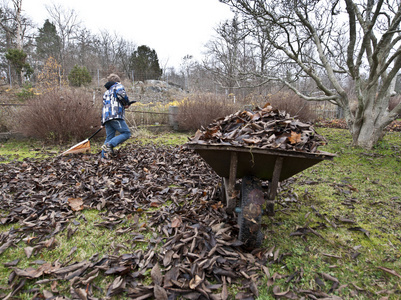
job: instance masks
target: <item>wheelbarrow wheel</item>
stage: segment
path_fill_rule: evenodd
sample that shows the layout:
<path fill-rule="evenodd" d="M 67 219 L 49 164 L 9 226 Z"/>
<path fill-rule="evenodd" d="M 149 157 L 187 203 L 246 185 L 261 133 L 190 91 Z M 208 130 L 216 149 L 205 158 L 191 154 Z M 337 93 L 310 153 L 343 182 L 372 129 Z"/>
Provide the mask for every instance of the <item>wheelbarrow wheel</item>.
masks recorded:
<path fill-rule="evenodd" d="M 244 177 L 242 179 L 240 203 L 240 210 L 238 214 L 239 236 L 239 240 L 242 241 L 246 248 L 255 248 L 260 247 L 263 239 L 263 235 L 260 230 L 261 226 L 262 212 L 262 207 L 264 203 L 264 196 L 260 182 L 254 177 Z"/>

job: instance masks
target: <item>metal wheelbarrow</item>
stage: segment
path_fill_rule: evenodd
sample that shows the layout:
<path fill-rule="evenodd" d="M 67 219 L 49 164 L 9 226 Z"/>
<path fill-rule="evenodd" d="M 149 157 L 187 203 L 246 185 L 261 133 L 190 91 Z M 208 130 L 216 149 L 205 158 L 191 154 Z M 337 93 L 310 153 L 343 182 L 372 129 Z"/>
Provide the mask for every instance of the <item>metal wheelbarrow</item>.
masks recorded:
<path fill-rule="evenodd" d="M 274 203 L 277 193 L 279 182 L 284 180 L 324 160 L 331 160 L 337 155 L 321 151 L 314 153 L 276 149 L 265 149 L 239 146 L 230 146 L 218 144 L 186 144 L 187 148 L 195 151 L 203 158 L 222 179 L 223 197 L 226 202 L 226 209 L 227 213 L 232 213 L 236 212 L 238 216 L 239 234 L 238 239 L 243 242 L 244 246 L 248 248 L 256 248 L 260 246 L 263 239 L 263 235 L 260 230 L 264 203 L 267 215 L 274 216 Z M 237 207 L 236 195 L 238 192 L 235 187 L 237 178 L 242 178 L 239 206 Z M 267 199 L 266 200 L 260 182 L 260 180 L 268 181 Z"/>

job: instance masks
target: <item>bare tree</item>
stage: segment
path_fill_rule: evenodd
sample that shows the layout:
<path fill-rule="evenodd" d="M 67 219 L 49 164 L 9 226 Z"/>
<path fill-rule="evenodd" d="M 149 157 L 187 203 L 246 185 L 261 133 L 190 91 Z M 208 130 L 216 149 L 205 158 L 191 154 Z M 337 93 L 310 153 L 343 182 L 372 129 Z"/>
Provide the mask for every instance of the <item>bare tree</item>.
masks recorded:
<path fill-rule="evenodd" d="M 121 37 L 116 41 L 115 50 L 116 51 L 115 56 L 116 64 L 120 70 L 124 72 L 127 77 L 132 79 L 131 76 L 132 76 L 131 71 L 132 71 L 130 67 L 130 59 L 132 54 L 137 48 L 137 46 L 132 42 L 130 42 Z"/>
<path fill-rule="evenodd" d="M 204 62 L 204 66 L 214 77 L 221 87 L 225 88 L 231 93 L 238 95 L 242 93 L 243 99 L 249 93 L 259 92 L 259 94 L 271 92 L 276 84 L 266 85 L 265 79 L 261 79 L 260 74 L 269 74 L 273 71 L 268 67 L 268 62 L 272 58 L 273 48 L 266 37 L 266 33 L 259 27 L 254 26 L 253 22 L 245 20 L 240 20 L 237 15 L 232 20 L 221 23 L 216 30 L 217 35 L 206 44 L 206 58 Z"/>
<path fill-rule="evenodd" d="M 68 52 L 69 46 L 75 42 L 80 33 L 81 23 L 82 23 L 74 9 L 67 9 L 59 5 L 53 4 L 50 6 L 45 6 L 50 16 L 50 19 L 57 29 L 59 35 L 61 39 L 61 47 L 60 51 L 61 63 L 63 70 L 65 70 L 67 66 L 67 62 L 70 57 Z M 71 69 L 74 64 L 73 60 L 70 65 Z"/>
<path fill-rule="evenodd" d="M 111 67 L 115 67 L 117 65 L 117 61 L 115 53 L 116 53 L 118 37 L 116 34 L 113 35 L 109 32 L 105 30 L 100 31 L 100 36 L 98 36 L 98 49 L 99 57 L 101 61 L 102 67 L 105 70 Z"/>
<path fill-rule="evenodd" d="M 231 20 L 221 23 L 216 30 L 218 36 L 207 44 L 206 58 L 203 65 L 211 72 L 213 73 L 217 82 L 223 87 L 228 88 L 229 93 L 233 93 L 234 89 L 239 87 L 240 75 L 240 59 L 244 52 L 241 50 L 245 37 L 243 33 L 243 28 L 241 27 L 237 17 L 235 17 Z"/>
<path fill-rule="evenodd" d="M 401 7 L 399 0 L 362 0 L 358 1 L 348 0 L 327 0 L 321 1 L 287 0 L 266 1 L 262 0 L 219 0 L 229 5 L 247 21 L 264 31 L 269 42 L 276 49 L 275 60 L 270 60 L 268 68 L 276 70 L 274 76 L 262 74 L 266 80 L 279 80 L 305 99 L 319 101 L 329 101 L 341 107 L 353 138 L 354 145 L 370 149 L 383 137 L 385 127 L 393 121 L 401 112 L 401 103 L 389 111 L 389 103 L 392 96 L 391 83 L 396 77 L 401 67 L 401 37 L 400 33 Z M 323 96 L 314 98 L 306 95 L 297 87 L 296 80 L 288 81 L 288 72 L 283 74 L 282 70 L 289 70 L 293 79 L 307 76 L 313 80 Z"/>

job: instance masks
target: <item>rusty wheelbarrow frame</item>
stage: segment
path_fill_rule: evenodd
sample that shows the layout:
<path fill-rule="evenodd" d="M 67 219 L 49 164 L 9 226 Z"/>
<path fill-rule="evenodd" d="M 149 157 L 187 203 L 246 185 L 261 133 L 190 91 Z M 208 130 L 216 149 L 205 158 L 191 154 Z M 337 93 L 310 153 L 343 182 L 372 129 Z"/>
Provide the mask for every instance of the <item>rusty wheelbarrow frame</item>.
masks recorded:
<path fill-rule="evenodd" d="M 277 193 L 279 182 L 284 180 L 324 160 L 331 160 L 337 155 L 321 151 L 314 153 L 267 148 L 265 149 L 240 146 L 236 146 L 205 144 L 193 144 L 187 143 L 187 148 L 195 151 L 201 156 L 222 179 L 223 196 L 226 202 L 226 209 L 227 213 L 233 213 L 234 211 L 238 213 L 239 238 L 247 247 L 254 248 L 260 245 L 262 240 L 262 236 L 260 229 L 263 208 L 263 204 L 266 204 L 266 210 L 268 215 L 274 215 L 274 203 Z M 240 204 L 237 208 L 236 197 L 237 191 L 235 187 L 237 178 L 242 178 L 242 184 L 240 192 Z M 260 180 L 268 181 L 268 199 L 265 198 L 259 183 Z"/>

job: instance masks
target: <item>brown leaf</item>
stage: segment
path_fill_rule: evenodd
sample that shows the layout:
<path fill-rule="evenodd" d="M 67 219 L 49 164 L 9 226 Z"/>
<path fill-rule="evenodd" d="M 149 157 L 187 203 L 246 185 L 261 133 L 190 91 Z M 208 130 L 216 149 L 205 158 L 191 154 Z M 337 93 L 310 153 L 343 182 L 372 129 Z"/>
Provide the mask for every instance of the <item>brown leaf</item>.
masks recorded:
<path fill-rule="evenodd" d="M 343 258 L 340 256 L 331 254 L 323 253 L 322 254 L 322 255 L 333 258 L 339 259 Z"/>
<path fill-rule="evenodd" d="M 268 268 L 266 266 L 262 265 L 261 267 L 262 267 L 264 274 L 265 272 L 266 277 L 270 278 L 268 277 L 270 277 L 270 273 Z"/>
<path fill-rule="evenodd" d="M 158 263 L 154 265 L 151 271 L 151 277 L 155 285 L 157 285 L 161 286 L 162 284 L 163 279 L 163 275 L 162 274 Z"/>
<path fill-rule="evenodd" d="M 1 245 L 0 248 L 0 255 L 11 246 L 13 242 L 12 240 L 8 240 L 8 241 Z"/>
<path fill-rule="evenodd" d="M 335 282 L 339 282 L 337 278 L 334 277 L 329 274 L 325 273 L 320 273 L 321 276 L 326 280 L 332 281 Z"/>
<path fill-rule="evenodd" d="M 174 252 L 173 250 L 168 250 L 165 254 L 163 260 L 163 264 L 166 268 L 171 263 Z"/>
<path fill-rule="evenodd" d="M 52 292 L 45 290 L 43 290 L 43 295 L 45 298 L 46 299 L 52 298 L 54 296 Z"/>
<path fill-rule="evenodd" d="M 78 288 L 74 289 L 74 292 L 78 295 L 79 299 L 85 300 L 89 298 L 88 297 L 86 290 L 82 288 Z"/>
<path fill-rule="evenodd" d="M 362 288 L 353 283 L 351 284 L 359 291 L 364 291 L 366 290 Z"/>
<path fill-rule="evenodd" d="M 260 297 L 259 296 L 259 293 L 258 288 L 255 282 L 254 283 L 253 279 L 250 285 L 250 289 L 253 294 L 255 297 L 256 298 Z"/>
<path fill-rule="evenodd" d="M 30 258 L 31 257 L 34 250 L 34 247 L 27 247 L 23 249 L 25 250 L 24 251 L 27 257 L 28 258 Z"/>
<path fill-rule="evenodd" d="M 78 211 L 83 210 L 83 199 L 81 198 L 68 198 L 67 200 L 69 204 L 69 205 L 73 211 Z"/>
<path fill-rule="evenodd" d="M 174 218 L 171 223 L 171 227 L 174 228 L 179 228 L 181 226 L 182 222 L 182 221 L 181 217 L 178 216 L 174 217 Z"/>
<path fill-rule="evenodd" d="M 198 129 L 195 134 L 194 137 L 193 136 L 190 140 L 195 142 L 199 140 L 199 139 L 202 135 L 202 132 Z"/>
<path fill-rule="evenodd" d="M 401 275 L 400 275 L 395 271 L 391 269 L 384 267 L 379 266 L 378 268 L 377 266 L 377 268 L 382 270 L 390 274 L 398 277 L 401 278 Z"/>
<path fill-rule="evenodd" d="M 173 267 L 165 274 L 164 279 L 164 286 L 165 288 L 170 287 L 174 286 L 173 285 L 172 281 L 174 281 L 178 279 L 179 274 L 179 270 L 177 267 Z"/>
<path fill-rule="evenodd" d="M 167 300 L 168 298 L 168 297 L 167 293 L 165 289 L 156 284 L 154 287 L 154 295 L 155 299 L 160 300 Z"/>
<path fill-rule="evenodd" d="M 275 261 L 278 259 L 280 250 L 279 248 L 274 252 L 273 259 Z"/>
<path fill-rule="evenodd" d="M 52 237 L 52 238 L 48 240 L 43 242 L 43 245 L 47 248 L 53 248 L 55 245 L 55 241 L 56 243 L 55 237 Z"/>
<path fill-rule="evenodd" d="M 22 277 L 33 278 L 37 278 L 41 276 L 42 276 L 43 272 L 42 270 L 38 268 L 39 269 L 31 268 L 33 267 L 29 267 L 25 269 L 17 269 L 19 268 L 14 269 L 14 271 L 18 276 Z"/>
<path fill-rule="evenodd" d="M 301 142 L 301 133 L 297 133 L 293 131 L 291 131 L 291 135 L 288 139 L 291 144 L 295 144 Z"/>
<path fill-rule="evenodd" d="M 222 300 L 226 300 L 228 297 L 228 293 L 227 286 L 225 278 L 225 276 L 222 277 L 223 281 L 223 285 L 221 295 Z"/>
<path fill-rule="evenodd" d="M 124 285 L 124 278 L 120 276 L 119 276 L 115 278 L 111 286 L 113 288 L 111 289 L 115 289 L 119 288 Z"/>
<path fill-rule="evenodd" d="M 198 287 L 203 281 L 201 277 L 199 275 L 195 275 L 190 281 L 189 283 L 189 287 L 192 289 L 194 289 Z"/>
<path fill-rule="evenodd" d="M 344 223 L 356 224 L 354 223 L 357 223 L 353 220 L 345 218 L 341 218 L 341 216 L 338 220 Z"/>
<path fill-rule="evenodd" d="M 284 292 L 281 292 L 279 286 L 274 286 L 273 289 L 273 294 L 278 297 L 284 297 L 288 299 L 298 299 L 298 296 L 294 293 L 293 292 L 288 290 Z"/>
<path fill-rule="evenodd" d="M 104 275 L 121 274 L 125 274 L 130 272 L 131 270 L 132 269 L 128 266 L 119 266 L 115 267 L 112 267 L 105 271 Z"/>
<path fill-rule="evenodd" d="M 19 263 L 20 259 L 15 259 L 15 260 L 8 262 L 3 263 L 4 267 L 13 267 L 17 265 Z"/>
<path fill-rule="evenodd" d="M 349 228 L 348 230 L 353 231 L 358 231 L 362 232 L 369 238 L 370 233 L 369 232 L 369 231 L 361 227 L 351 227 L 353 228 Z"/>

